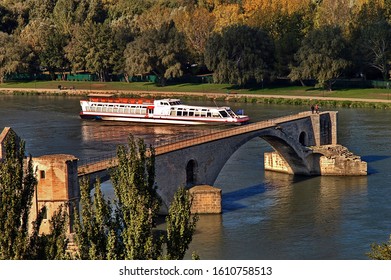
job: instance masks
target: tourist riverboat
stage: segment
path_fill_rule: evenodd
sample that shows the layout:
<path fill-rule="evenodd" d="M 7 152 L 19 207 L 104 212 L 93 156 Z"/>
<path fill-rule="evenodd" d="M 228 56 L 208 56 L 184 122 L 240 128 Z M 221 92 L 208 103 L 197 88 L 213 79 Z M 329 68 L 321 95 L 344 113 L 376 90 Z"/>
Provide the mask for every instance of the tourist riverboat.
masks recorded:
<path fill-rule="evenodd" d="M 124 121 L 145 123 L 158 124 L 174 124 L 191 125 L 214 124 L 243 124 L 249 122 L 249 117 L 240 113 L 236 113 L 229 107 L 220 107 L 198 106 L 186 105 L 182 103 L 180 99 L 163 99 L 155 100 L 140 98 L 128 98 L 116 97 L 108 95 L 90 95 L 88 100 L 81 100 L 80 103 L 82 109 L 79 116 L 83 119 L 105 120 L 114 121 Z"/>

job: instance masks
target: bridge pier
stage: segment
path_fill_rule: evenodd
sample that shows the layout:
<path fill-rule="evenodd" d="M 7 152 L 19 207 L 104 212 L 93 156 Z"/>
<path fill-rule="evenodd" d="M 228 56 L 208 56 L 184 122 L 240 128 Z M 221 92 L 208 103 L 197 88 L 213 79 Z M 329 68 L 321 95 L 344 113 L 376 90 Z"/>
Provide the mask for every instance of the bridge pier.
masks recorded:
<path fill-rule="evenodd" d="M 367 175 L 367 162 L 362 161 L 360 157 L 350 152 L 347 148 L 340 145 L 324 145 L 310 148 L 311 150 L 311 156 L 308 157 L 308 172 L 297 173 L 293 171 L 290 164 L 277 152 L 269 152 L 264 154 L 264 162 L 265 170 L 295 175 L 320 176 L 363 176 Z"/>
<path fill-rule="evenodd" d="M 308 123 L 301 123 L 302 125 L 311 127 L 312 133 L 307 134 L 309 130 L 303 127 L 290 125 L 278 126 L 278 132 L 269 132 L 265 137 L 260 136 L 272 145 L 275 151 L 264 154 L 264 162 L 265 170 L 297 175 L 303 175 L 312 176 L 325 175 L 348 176 L 367 175 L 367 163 L 361 160 L 359 156 L 353 154 L 345 147 L 337 143 L 337 112 L 327 112 L 327 114 L 311 114 Z M 293 137 L 292 141 L 285 140 Z"/>

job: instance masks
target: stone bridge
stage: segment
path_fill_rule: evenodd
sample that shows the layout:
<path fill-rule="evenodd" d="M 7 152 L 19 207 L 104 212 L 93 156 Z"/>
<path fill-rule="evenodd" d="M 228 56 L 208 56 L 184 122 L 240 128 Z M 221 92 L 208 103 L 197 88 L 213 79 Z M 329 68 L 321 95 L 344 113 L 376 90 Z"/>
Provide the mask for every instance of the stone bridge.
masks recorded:
<path fill-rule="evenodd" d="M 166 207 L 168 207 L 177 188 L 183 186 L 189 187 L 197 185 L 213 185 L 220 172 L 233 153 L 244 144 L 255 137 L 260 137 L 269 143 L 275 152 L 265 153 L 265 169 L 297 175 L 367 175 L 367 165 L 359 157 L 352 154 L 345 148 L 337 144 L 337 112 L 331 111 L 317 114 L 305 112 L 294 115 L 282 117 L 224 130 L 193 138 L 155 147 L 156 153 L 156 183 L 158 187 L 158 191 Z M 102 178 L 107 177 L 107 167 L 115 165 L 115 159 L 108 159 L 101 162 L 78 167 L 79 176 L 91 175 Z"/>

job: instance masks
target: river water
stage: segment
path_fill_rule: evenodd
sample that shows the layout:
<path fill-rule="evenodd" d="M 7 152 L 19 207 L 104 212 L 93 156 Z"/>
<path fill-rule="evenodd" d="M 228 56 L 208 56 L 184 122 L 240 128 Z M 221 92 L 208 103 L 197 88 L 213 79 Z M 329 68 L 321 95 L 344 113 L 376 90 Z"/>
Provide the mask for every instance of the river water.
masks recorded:
<path fill-rule="evenodd" d="M 204 259 L 269 259 L 273 260 L 344 259 L 354 260 L 365 259 L 371 243 L 386 242 L 391 232 L 391 147 L 390 110 L 324 108 L 338 111 L 338 142 L 368 162 L 369 175 L 365 177 L 301 177 L 263 171 L 263 153 L 272 149 L 263 139 L 253 139 L 239 149 L 226 164 L 215 183 L 223 191 L 223 215 L 201 215 L 189 252 L 195 251 Z M 11 126 L 26 143 L 27 152 L 35 156 L 57 153 L 73 154 L 82 160 L 104 156 L 115 151 L 117 145 L 126 143 L 129 133 L 144 138 L 147 143 L 172 139 L 181 135 L 194 135 L 212 128 L 177 126 L 147 126 L 122 123 L 81 120 L 78 115 L 80 109 L 78 97 L 34 96 L 0 96 L 0 130 L 6 126 Z M 297 106 L 226 103 L 220 101 L 217 105 L 228 105 L 235 109 L 242 109 L 255 121 L 297 113 L 309 108 Z M 113 196 L 110 181 L 102 185 L 108 197 Z M 213 105 L 207 102 L 188 101 L 187 103 Z"/>

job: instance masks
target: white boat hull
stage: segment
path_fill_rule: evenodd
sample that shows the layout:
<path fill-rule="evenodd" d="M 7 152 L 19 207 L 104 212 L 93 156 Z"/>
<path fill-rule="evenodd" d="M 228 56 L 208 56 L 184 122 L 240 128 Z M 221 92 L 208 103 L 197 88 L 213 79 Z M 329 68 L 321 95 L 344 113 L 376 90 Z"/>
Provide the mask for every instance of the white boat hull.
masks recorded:
<path fill-rule="evenodd" d="M 170 119 L 163 116 L 159 117 L 153 116 L 155 117 L 125 116 L 117 116 L 103 115 L 87 114 L 83 113 L 80 118 L 86 119 L 90 119 L 106 121 L 112 121 L 133 122 L 138 123 L 161 124 L 168 124 L 191 125 L 205 125 L 228 124 L 236 124 L 240 125 L 244 122 L 230 122 L 226 120 L 223 121 L 219 120 L 198 120 L 195 118 L 190 118 L 187 120 L 183 119 L 178 119 L 172 118 Z"/>
<path fill-rule="evenodd" d="M 179 99 L 165 99 L 152 101 L 143 99 L 117 98 L 113 98 L 105 96 L 102 96 L 80 101 L 82 109 L 80 117 L 84 119 L 90 119 L 110 121 L 117 121 L 141 123 L 160 124 L 198 125 L 236 124 L 241 124 L 249 122 L 249 116 L 239 115 L 235 114 L 229 107 L 212 107 L 192 106 L 181 103 Z"/>

